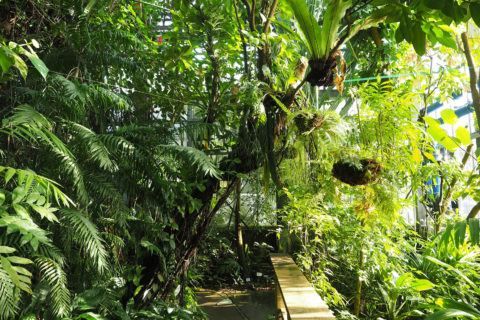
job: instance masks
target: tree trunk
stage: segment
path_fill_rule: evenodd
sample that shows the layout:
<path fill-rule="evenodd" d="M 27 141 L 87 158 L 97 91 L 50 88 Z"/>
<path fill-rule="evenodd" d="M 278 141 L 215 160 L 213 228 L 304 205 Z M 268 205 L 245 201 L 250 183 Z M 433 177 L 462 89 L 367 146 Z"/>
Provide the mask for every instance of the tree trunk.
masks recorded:
<path fill-rule="evenodd" d="M 480 93 L 478 87 L 478 75 L 475 69 L 475 65 L 469 42 L 468 36 L 466 32 L 462 32 L 461 36 L 464 47 L 464 51 L 467 63 L 469 69 L 470 81 L 470 86 L 472 98 L 473 105 L 476 117 L 477 125 L 480 129 Z M 477 153 L 480 149 L 480 136 L 477 136 L 476 139 Z"/>
<path fill-rule="evenodd" d="M 465 31 L 461 35 L 461 36 L 464 47 L 464 52 L 469 70 L 471 92 L 473 105 L 476 117 L 477 127 L 480 128 L 480 93 L 478 89 L 478 77 L 477 73 L 475 69 L 475 65 L 469 42 L 468 35 Z M 467 218 L 468 219 L 475 218 L 480 210 L 480 201 L 472 208 Z M 480 148 L 480 134 L 478 134 L 476 138 L 476 154 L 479 154 Z"/>
<path fill-rule="evenodd" d="M 246 263 L 245 254 L 244 248 L 243 237 L 241 222 L 241 179 L 239 179 L 236 185 L 235 204 L 234 210 L 235 216 L 235 226 L 237 245 L 237 252 L 239 260 L 240 265 L 242 266 L 243 272 L 245 276 L 248 274 L 248 267 Z"/>

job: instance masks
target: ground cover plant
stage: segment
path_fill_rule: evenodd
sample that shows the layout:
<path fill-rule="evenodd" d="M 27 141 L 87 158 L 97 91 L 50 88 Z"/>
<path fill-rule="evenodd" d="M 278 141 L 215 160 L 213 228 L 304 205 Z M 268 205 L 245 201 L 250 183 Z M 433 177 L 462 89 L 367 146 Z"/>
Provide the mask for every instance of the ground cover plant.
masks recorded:
<path fill-rule="evenodd" d="M 263 262 L 253 259 L 276 249 L 290 252 L 339 318 L 388 319 L 476 319 L 480 313 L 478 279 L 479 226 L 476 217 L 480 209 L 477 157 L 479 153 L 480 97 L 477 86 L 479 2 L 455 0 L 321 0 L 182 0 L 160 1 L 7 0 L 0 3 L 0 243 L 0 319 L 199 319 L 207 317 L 196 305 L 194 286 L 204 283 L 243 284 Z M 461 126 L 456 111 L 447 107 L 437 118 L 427 113 L 429 106 L 446 101 L 459 94 L 471 97 L 474 133 Z M 451 201 L 469 197 L 477 202 L 465 216 L 457 215 Z M 401 209 L 423 207 L 427 221 L 406 221 Z M 251 241 L 251 233 L 267 239 L 273 230 L 278 241 Z M 206 268 L 213 263 L 223 270 L 221 275 Z M 457 152 L 457 157 L 437 157 L 442 149 L 444 154 Z"/>

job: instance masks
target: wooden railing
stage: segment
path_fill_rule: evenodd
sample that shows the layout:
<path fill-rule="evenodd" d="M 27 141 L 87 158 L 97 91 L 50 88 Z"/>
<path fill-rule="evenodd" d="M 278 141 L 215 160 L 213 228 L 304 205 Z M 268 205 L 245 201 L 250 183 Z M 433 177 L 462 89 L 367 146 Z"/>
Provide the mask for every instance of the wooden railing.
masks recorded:
<path fill-rule="evenodd" d="M 298 319 L 307 320 L 332 320 L 336 319 L 328 307 L 302 273 L 291 257 L 285 254 L 277 254 L 271 253 L 270 258 L 275 271 L 276 279 L 277 313 L 279 319 L 287 320 L 288 319 L 294 320 Z"/>

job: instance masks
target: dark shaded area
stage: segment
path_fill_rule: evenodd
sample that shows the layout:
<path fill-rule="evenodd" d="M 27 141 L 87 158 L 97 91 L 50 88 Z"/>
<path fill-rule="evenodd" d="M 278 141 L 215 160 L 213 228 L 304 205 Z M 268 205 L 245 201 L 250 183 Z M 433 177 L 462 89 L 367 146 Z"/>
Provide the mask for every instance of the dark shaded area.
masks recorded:
<path fill-rule="evenodd" d="M 272 288 L 271 290 L 248 290 L 244 291 L 224 290 L 216 292 L 208 290 L 206 291 L 200 291 L 196 293 L 199 305 L 204 312 L 207 313 L 209 319 L 214 320 L 234 320 L 238 319 L 243 320 L 269 319 L 275 314 L 276 308 L 275 292 Z M 233 303 L 221 304 L 228 299 Z"/>
<path fill-rule="evenodd" d="M 380 164 L 376 160 L 372 159 L 361 159 L 358 164 L 350 161 L 340 160 L 334 164 L 332 172 L 333 176 L 343 182 L 348 184 L 352 186 L 361 185 L 365 185 L 370 183 L 376 180 L 378 175 L 382 168 Z"/>

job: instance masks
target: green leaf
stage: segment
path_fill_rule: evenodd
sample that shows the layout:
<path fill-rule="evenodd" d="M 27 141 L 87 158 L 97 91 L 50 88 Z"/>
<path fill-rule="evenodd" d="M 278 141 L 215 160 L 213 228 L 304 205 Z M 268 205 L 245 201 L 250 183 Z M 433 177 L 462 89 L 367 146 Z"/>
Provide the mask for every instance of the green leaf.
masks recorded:
<path fill-rule="evenodd" d="M 6 196 L 4 191 L 2 190 L 0 190 L 0 206 L 5 202 Z"/>
<path fill-rule="evenodd" d="M 426 130 L 428 134 L 430 134 L 435 141 L 439 142 L 446 137 L 448 137 L 447 133 L 444 129 L 439 126 L 431 126 Z"/>
<path fill-rule="evenodd" d="M 9 183 L 7 182 L 12 178 L 16 171 L 15 169 L 11 168 L 9 168 L 5 174 L 5 183 Z"/>
<path fill-rule="evenodd" d="M 432 9 L 442 9 L 445 5 L 446 0 L 424 0 L 425 5 L 428 7 Z"/>
<path fill-rule="evenodd" d="M 7 254 L 12 253 L 16 251 L 16 249 L 11 247 L 5 246 L 0 246 L 0 254 Z"/>
<path fill-rule="evenodd" d="M 90 0 L 86 7 L 85 8 L 85 12 L 87 13 L 91 11 L 92 7 L 96 4 L 97 0 Z"/>
<path fill-rule="evenodd" d="M 19 71 L 25 81 L 28 73 L 28 69 L 27 65 L 23 59 L 19 56 L 16 54 L 12 57 L 14 57 L 14 65 Z"/>
<path fill-rule="evenodd" d="M 2 44 L 0 44 L 0 66 L 2 69 L 3 73 L 4 73 L 8 72 L 10 68 L 14 63 L 13 52 L 8 48 Z"/>
<path fill-rule="evenodd" d="M 468 224 L 469 222 L 469 227 L 470 239 L 473 245 L 479 245 L 480 243 L 480 220 L 476 219 L 469 219 Z"/>
<path fill-rule="evenodd" d="M 25 190 L 23 187 L 19 186 L 15 188 L 12 193 L 12 203 L 17 203 L 21 201 L 24 198 L 25 194 Z"/>
<path fill-rule="evenodd" d="M 59 222 L 59 221 L 53 212 L 57 210 L 54 208 L 48 208 L 44 206 L 39 206 L 32 203 L 28 204 L 38 213 L 40 214 L 42 218 L 48 218 L 46 219 L 52 222 L 55 221 L 55 222 Z"/>
<path fill-rule="evenodd" d="M 42 76 L 45 80 L 47 76 L 49 71 L 49 70 L 41 59 L 40 60 L 36 54 L 28 54 L 27 56 L 32 63 L 36 69 Z"/>
<path fill-rule="evenodd" d="M 453 152 L 459 148 L 458 144 L 451 138 L 447 136 L 448 137 L 446 137 L 440 141 L 439 141 L 448 151 Z"/>
<path fill-rule="evenodd" d="M 0 256 L 0 258 L 1 264 L 3 268 L 9 275 L 12 282 L 17 286 L 19 285 L 20 281 L 19 281 L 17 272 L 13 269 L 13 267 L 8 259 L 2 256 Z"/>
<path fill-rule="evenodd" d="M 7 258 L 10 262 L 18 264 L 30 264 L 34 262 L 30 260 L 29 259 L 17 256 L 8 256 Z"/>
<path fill-rule="evenodd" d="M 445 109 L 441 111 L 441 116 L 443 120 L 445 123 L 453 125 L 454 124 L 458 121 L 458 118 L 454 111 L 451 109 Z"/>
<path fill-rule="evenodd" d="M 12 206 L 17 214 L 24 219 L 30 219 L 30 215 L 28 211 L 22 205 L 15 203 L 11 205 Z"/>
<path fill-rule="evenodd" d="M 467 222 L 465 221 L 460 221 L 455 225 L 455 229 L 454 234 L 455 238 L 454 238 L 456 246 L 459 247 L 463 245 L 465 241 L 466 231 L 467 226 Z"/>
<path fill-rule="evenodd" d="M 431 289 L 435 287 L 435 285 L 429 281 L 425 279 L 413 279 L 410 283 L 411 288 L 417 291 L 423 291 Z"/>
<path fill-rule="evenodd" d="M 470 133 L 466 128 L 462 127 L 458 127 L 455 132 L 456 133 L 456 137 L 466 146 L 468 146 L 470 143 L 471 145 L 471 137 Z"/>
<path fill-rule="evenodd" d="M 420 23 L 415 23 L 412 29 L 413 34 L 412 43 L 417 54 L 421 56 L 425 54 L 426 50 L 426 34 L 422 29 Z"/>
<path fill-rule="evenodd" d="M 386 16 L 384 16 L 376 17 L 372 15 L 368 17 L 367 18 L 358 20 L 353 23 L 350 32 L 348 36 L 344 41 L 345 42 L 349 41 L 352 37 L 356 35 L 359 31 L 375 26 L 382 21 L 385 20 Z"/>
<path fill-rule="evenodd" d="M 480 3 L 475 2 L 471 2 L 469 6 L 471 16 L 477 26 L 480 27 Z"/>
<path fill-rule="evenodd" d="M 439 120 L 438 122 L 438 120 L 428 116 L 426 116 L 423 118 L 426 123 L 430 126 L 440 126 L 441 124 Z"/>
<path fill-rule="evenodd" d="M 32 41 L 32 45 L 37 49 L 41 47 L 40 46 L 37 40 L 35 39 L 30 40 Z"/>
<path fill-rule="evenodd" d="M 322 30 L 318 24 L 314 17 L 310 12 L 307 5 L 304 0 L 286 0 L 288 4 L 294 12 L 295 19 L 297 20 L 299 27 L 303 34 L 305 38 L 305 44 L 310 55 L 314 59 L 319 59 L 325 56 L 325 51 L 321 51 L 322 35 Z"/>
<path fill-rule="evenodd" d="M 336 41 L 337 41 L 339 28 L 341 20 L 345 14 L 346 10 L 351 6 L 352 0 L 329 0 L 325 13 L 323 15 L 323 22 L 321 30 L 321 42 L 320 51 L 324 56 L 328 56 Z"/>
<path fill-rule="evenodd" d="M 445 46 L 456 50 L 457 48 L 457 44 L 455 40 L 450 33 L 444 32 L 442 37 L 437 37 L 438 42 Z"/>
<path fill-rule="evenodd" d="M 439 320 L 456 319 L 459 317 L 465 316 L 471 318 L 473 316 L 469 313 L 461 310 L 453 309 L 446 309 L 448 310 L 444 310 L 438 311 L 426 317 L 425 320 Z"/>
<path fill-rule="evenodd" d="M 91 312 L 86 312 L 88 313 L 83 313 L 74 318 L 77 319 L 95 320 L 108 320 L 108 319 L 98 314 Z"/>

